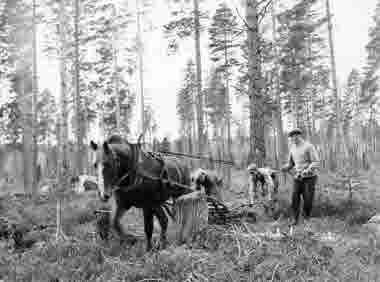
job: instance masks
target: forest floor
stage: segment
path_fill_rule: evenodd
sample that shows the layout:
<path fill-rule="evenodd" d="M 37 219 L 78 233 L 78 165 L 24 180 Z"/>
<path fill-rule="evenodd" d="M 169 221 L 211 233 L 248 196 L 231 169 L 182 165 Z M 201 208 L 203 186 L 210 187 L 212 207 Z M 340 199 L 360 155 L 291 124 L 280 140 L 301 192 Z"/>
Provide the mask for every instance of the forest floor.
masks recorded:
<path fill-rule="evenodd" d="M 0 240 L 0 281 L 217 281 L 380 281 L 380 241 L 376 232 L 366 222 L 380 210 L 380 176 L 374 170 L 362 174 L 361 180 L 367 188 L 354 192 L 353 200 L 349 203 L 347 191 L 335 188 L 331 184 L 333 180 L 326 174 L 320 175 L 312 218 L 308 221 L 303 221 L 291 231 L 289 225 L 291 219 L 289 210 L 290 188 L 291 181 L 281 185 L 279 215 L 276 220 L 262 212 L 259 203 L 257 209 L 257 222 L 253 224 L 244 222 L 228 226 L 210 225 L 200 233 L 192 244 L 179 246 L 172 244 L 165 249 L 146 253 L 141 211 L 132 208 L 123 218 L 123 225 L 126 232 L 135 234 L 139 240 L 133 244 L 112 239 L 107 244 L 93 235 L 96 228 L 96 216 L 92 213 L 96 209 L 102 207 L 94 190 L 81 195 L 67 194 L 63 203 L 62 228 L 66 238 L 55 242 L 56 199 L 52 196 L 42 196 L 36 200 L 32 200 L 23 195 L 4 194 L 0 198 L 0 222 L 6 220 L 15 224 L 17 228 L 28 230 L 24 237 L 25 246 L 28 241 L 35 243 L 23 248 L 16 248 L 14 240 Z M 247 202 L 247 177 L 244 171 L 233 171 L 232 185 L 224 190 L 224 199 L 230 207 Z M 159 228 L 156 223 L 154 239 L 158 242 Z M 173 241 L 173 226 L 169 226 L 169 240 Z"/>

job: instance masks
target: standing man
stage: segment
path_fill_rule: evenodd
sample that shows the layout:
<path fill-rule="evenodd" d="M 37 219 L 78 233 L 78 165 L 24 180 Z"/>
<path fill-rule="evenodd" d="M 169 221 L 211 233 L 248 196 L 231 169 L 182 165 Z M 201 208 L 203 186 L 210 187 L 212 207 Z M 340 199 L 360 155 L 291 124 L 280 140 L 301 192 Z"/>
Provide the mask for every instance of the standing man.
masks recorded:
<path fill-rule="evenodd" d="M 298 128 L 297 128 L 290 131 L 288 135 L 290 142 L 290 151 L 287 164 L 280 169 L 284 172 L 288 172 L 294 168 L 294 179 L 292 199 L 292 209 L 294 213 L 294 220 L 293 225 L 298 224 L 300 209 L 300 200 L 302 195 L 304 204 L 303 208 L 304 212 L 304 218 L 307 219 L 310 217 L 312 208 L 316 182 L 317 182 L 317 173 L 316 171 L 319 166 L 319 158 L 314 145 L 302 138 L 302 131 Z"/>

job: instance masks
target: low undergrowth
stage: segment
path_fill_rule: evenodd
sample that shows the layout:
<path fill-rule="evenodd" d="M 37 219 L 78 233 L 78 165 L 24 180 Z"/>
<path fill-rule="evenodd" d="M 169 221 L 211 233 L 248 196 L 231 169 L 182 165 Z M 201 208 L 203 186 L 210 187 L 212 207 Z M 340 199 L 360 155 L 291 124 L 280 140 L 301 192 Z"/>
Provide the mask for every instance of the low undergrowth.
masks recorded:
<path fill-rule="evenodd" d="M 0 199 L 0 208 L 1 216 L 30 232 L 24 236 L 35 238 L 31 245 L 24 249 L 16 249 L 12 244 L 12 240 L 0 240 L 0 280 L 7 281 L 208 281 L 377 281 L 380 277 L 380 243 L 361 227 L 376 211 L 378 203 L 355 200 L 348 202 L 332 193 L 328 197 L 324 194 L 317 198 L 313 212 L 314 218 L 309 222 L 305 222 L 295 229 L 290 231 L 288 224 L 291 215 L 289 211 L 289 191 L 283 190 L 280 195 L 279 220 L 260 220 L 255 224 L 244 223 L 226 226 L 211 225 L 197 234 L 196 239 L 191 245 L 176 246 L 174 243 L 165 249 L 145 253 L 145 237 L 139 236 L 133 244 L 126 242 L 121 243 L 115 236 L 107 243 L 94 236 L 96 225 L 96 217 L 92 211 L 101 207 L 94 192 L 81 195 L 67 195 L 63 204 L 63 231 L 67 237 L 55 242 L 55 228 L 40 231 L 32 229 L 34 225 L 50 225 L 54 227 L 56 202 L 53 197 L 45 197 L 35 200 L 24 197 L 6 196 Z M 126 230 L 134 230 L 141 235 L 143 231 L 141 213 L 130 211 L 123 221 Z M 158 234 L 153 238 L 158 242 Z M 40 234 L 34 237 L 30 234 Z"/>

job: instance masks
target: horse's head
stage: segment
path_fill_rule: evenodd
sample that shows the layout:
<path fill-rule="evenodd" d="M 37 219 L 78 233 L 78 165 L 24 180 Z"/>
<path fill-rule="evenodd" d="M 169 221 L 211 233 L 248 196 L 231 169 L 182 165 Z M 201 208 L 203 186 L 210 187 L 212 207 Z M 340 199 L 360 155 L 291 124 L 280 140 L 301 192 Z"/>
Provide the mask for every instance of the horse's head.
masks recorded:
<path fill-rule="evenodd" d="M 100 146 L 91 140 L 90 144 L 91 148 L 95 151 L 95 156 L 93 164 L 96 170 L 98 182 L 98 189 L 101 200 L 106 201 L 111 197 L 113 190 L 123 182 L 135 165 L 137 158 L 137 152 L 134 152 L 134 147 L 126 141 L 121 142 L 118 138 L 112 136 Z"/>
<path fill-rule="evenodd" d="M 97 146 L 99 145 L 91 140 L 90 145 L 95 153 L 95 157 L 93 161 L 93 164 L 96 170 L 99 196 L 102 201 L 107 201 L 112 194 L 113 185 L 115 185 L 117 181 L 119 173 L 120 166 L 120 162 L 118 157 L 111 144 L 105 141 L 102 146 Z"/>

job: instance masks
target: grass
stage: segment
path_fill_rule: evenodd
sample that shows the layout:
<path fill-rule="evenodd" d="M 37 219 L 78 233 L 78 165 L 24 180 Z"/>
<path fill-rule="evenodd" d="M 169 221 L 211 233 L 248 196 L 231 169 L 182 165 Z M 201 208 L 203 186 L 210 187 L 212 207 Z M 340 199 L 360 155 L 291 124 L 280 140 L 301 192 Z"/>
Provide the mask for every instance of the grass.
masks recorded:
<path fill-rule="evenodd" d="M 173 243 L 166 249 L 145 253 L 145 243 L 141 211 L 131 209 L 123 219 L 124 230 L 137 236 L 137 242 L 132 244 L 112 238 L 108 244 L 93 236 L 96 218 L 92 211 L 101 206 L 94 193 L 88 193 L 80 196 L 72 194 L 66 196 L 63 206 L 63 230 L 68 238 L 56 244 L 54 236 L 54 228 L 30 232 L 26 236 L 33 237 L 37 242 L 29 249 L 18 251 L 13 249 L 10 241 L 0 240 L 0 279 L 7 281 L 375 281 L 380 280 L 380 242 L 363 224 L 376 212 L 379 205 L 378 197 L 370 197 L 370 201 L 361 194 L 355 194 L 353 202 L 348 202 L 345 192 L 328 188 L 321 178 L 313 212 L 314 217 L 308 222 L 303 222 L 291 232 L 288 224 L 290 219 L 289 204 L 289 182 L 281 188 L 279 210 L 280 218 L 276 221 L 263 213 L 259 204 L 256 210 L 259 216 L 257 224 L 244 223 L 227 226 L 212 225 L 198 233 L 192 245 L 177 246 Z M 55 199 L 47 196 L 36 201 L 23 197 L 7 196 L 0 198 L 0 215 L 29 230 L 36 224 L 55 225 Z M 244 172 L 235 172 L 233 179 L 234 185 L 224 192 L 224 197 L 230 205 L 238 205 L 246 200 Z M 365 193 L 377 195 L 376 186 L 368 187 Z M 169 239 L 173 242 L 173 227 L 169 227 Z M 158 241 L 159 228 L 155 228 L 155 240 Z"/>

